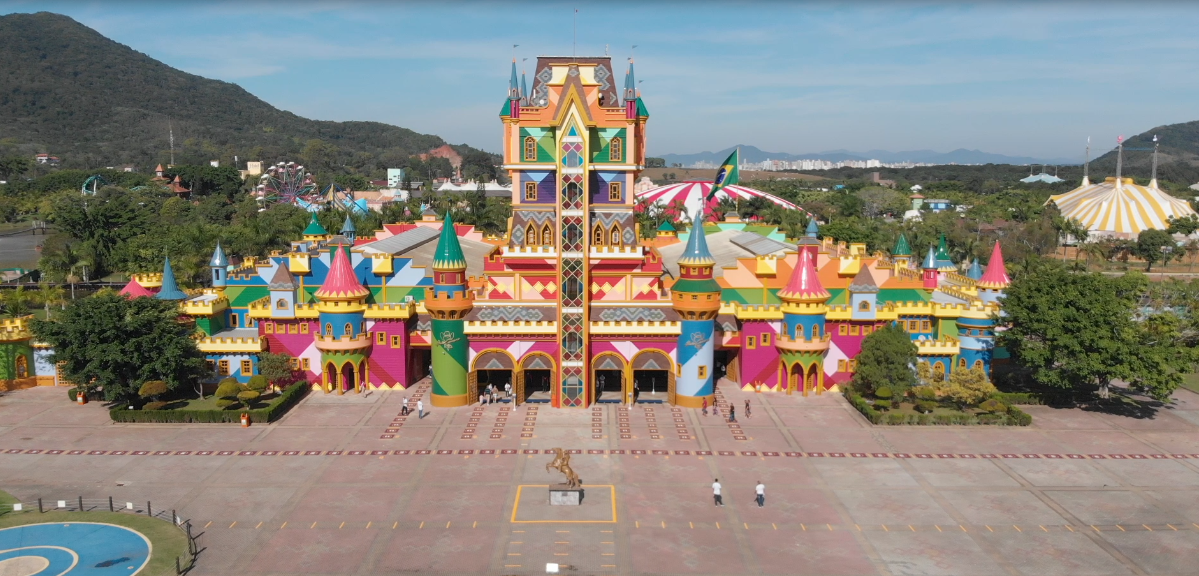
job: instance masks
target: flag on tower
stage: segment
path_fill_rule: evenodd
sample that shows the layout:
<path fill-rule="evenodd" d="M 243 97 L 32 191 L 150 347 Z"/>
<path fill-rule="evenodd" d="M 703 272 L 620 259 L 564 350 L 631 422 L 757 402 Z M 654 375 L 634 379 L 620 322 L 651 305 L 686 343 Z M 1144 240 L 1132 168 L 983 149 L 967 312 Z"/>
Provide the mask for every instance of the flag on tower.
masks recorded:
<path fill-rule="evenodd" d="M 706 201 L 711 201 L 721 189 L 729 185 L 734 185 L 739 183 L 739 147 L 723 162 L 716 175 L 713 186 L 709 193 L 707 194 Z"/>

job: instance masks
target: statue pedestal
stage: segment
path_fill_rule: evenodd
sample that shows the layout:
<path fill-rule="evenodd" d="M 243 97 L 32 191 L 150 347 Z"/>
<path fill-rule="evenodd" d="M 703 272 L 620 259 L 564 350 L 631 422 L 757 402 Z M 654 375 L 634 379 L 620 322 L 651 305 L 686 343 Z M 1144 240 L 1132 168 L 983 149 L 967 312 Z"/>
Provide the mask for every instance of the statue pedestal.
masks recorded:
<path fill-rule="evenodd" d="M 555 506 L 576 506 L 580 505 L 584 497 L 584 490 L 581 488 L 571 488 L 566 484 L 558 484 L 549 486 L 549 504 Z"/>

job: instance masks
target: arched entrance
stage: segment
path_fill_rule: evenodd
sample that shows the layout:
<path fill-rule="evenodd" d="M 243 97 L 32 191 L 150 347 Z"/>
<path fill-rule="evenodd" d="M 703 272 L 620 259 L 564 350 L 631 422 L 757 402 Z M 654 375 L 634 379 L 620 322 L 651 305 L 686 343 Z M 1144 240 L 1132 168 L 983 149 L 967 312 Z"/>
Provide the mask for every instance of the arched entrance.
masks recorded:
<path fill-rule="evenodd" d="M 352 391 L 357 389 L 358 381 L 358 375 L 352 362 L 347 362 L 342 365 L 340 372 L 340 378 L 338 390 L 341 393 Z"/>
<path fill-rule="evenodd" d="M 603 353 L 593 359 L 592 364 L 592 381 L 595 387 L 595 393 L 594 397 L 596 402 L 613 403 L 624 403 L 630 400 L 625 376 L 626 370 L 626 364 L 623 358 L 616 354 L 610 353 Z"/>
<path fill-rule="evenodd" d="M 15 368 L 16 378 L 21 379 L 28 377 L 28 361 L 26 355 L 21 354 L 16 357 L 15 364 Z"/>
<path fill-rule="evenodd" d="M 633 386 L 632 395 L 634 401 L 652 401 L 669 402 L 673 386 L 673 363 L 668 355 L 658 350 L 644 350 L 635 355 L 632 361 L 632 374 Z"/>
<path fill-rule="evenodd" d="M 790 364 L 787 374 L 787 383 L 786 390 L 787 394 L 791 394 L 796 391 L 801 391 L 803 395 L 807 396 L 804 367 L 798 362 Z"/>
<path fill-rule="evenodd" d="M 475 357 L 473 365 L 475 388 L 473 396 L 477 398 L 479 394 L 484 394 L 490 385 L 498 392 L 503 392 L 506 385 L 513 384 L 515 362 L 511 355 L 502 350 L 486 350 Z"/>
<path fill-rule="evenodd" d="M 803 388 L 805 397 L 811 389 L 818 395 L 822 394 L 824 389 L 820 373 L 820 369 L 818 364 L 814 362 L 808 367 Z"/>
<path fill-rule="evenodd" d="M 518 404 L 527 401 L 550 402 L 552 397 L 553 381 L 553 376 L 556 372 L 553 359 L 542 353 L 534 353 L 526 356 L 522 361 L 521 368 L 518 374 L 516 392 L 516 400 Z"/>

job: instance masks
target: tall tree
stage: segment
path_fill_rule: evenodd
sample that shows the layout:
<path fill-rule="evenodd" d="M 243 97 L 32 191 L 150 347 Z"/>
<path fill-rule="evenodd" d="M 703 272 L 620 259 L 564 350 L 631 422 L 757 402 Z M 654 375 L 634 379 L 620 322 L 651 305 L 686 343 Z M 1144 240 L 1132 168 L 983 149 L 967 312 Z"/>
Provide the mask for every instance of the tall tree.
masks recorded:
<path fill-rule="evenodd" d="M 878 387 L 885 386 L 891 388 L 896 397 L 902 397 L 916 382 L 915 366 L 917 361 L 917 349 L 907 332 L 892 323 L 872 333 L 863 340 L 861 351 L 856 358 L 857 367 L 851 382 L 854 389 L 866 394 L 873 393 Z"/>
<path fill-rule="evenodd" d="M 136 401 L 142 384 L 151 380 L 164 380 L 170 390 L 196 382 L 204 370 L 204 360 L 188 327 L 178 321 L 179 308 L 176 302 L 145 298 L 128 299 L 112 290 L 104 290 L 92 297 L 73 302 L 54 320 L 34 320 L 33 333 L 39 340 L 50 343 L 54 350 L 54 361 L 61 362 L 65 378 L 90 391 L 102 389 L 105 399 L 112 401 Z"/>
<path fill-rule="evenodd" d="M 1146 262 L 1146 272 L 1149 272 L 1153 264 L 1161 262 L 1165 265 L 1171 258 L 1177 246 L 1169 233 L 1162 230 L 1149 229 L 1139 232 L 1133 252 L 1136 256 Z"/>

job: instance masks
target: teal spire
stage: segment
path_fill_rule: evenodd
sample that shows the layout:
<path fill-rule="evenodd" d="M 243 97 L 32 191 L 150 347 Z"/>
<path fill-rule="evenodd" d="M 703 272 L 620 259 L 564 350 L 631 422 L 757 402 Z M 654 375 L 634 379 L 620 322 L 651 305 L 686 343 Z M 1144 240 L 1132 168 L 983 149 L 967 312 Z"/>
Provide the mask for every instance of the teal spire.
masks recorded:
<path fill-rule="evenodd" d="M 356 239 L 356 228 L 349 214 L 348 213 L 342 226 L 340 234 L 353 243 Z"/>
<path fill-rule="evenodd" d="M 942 234 L 939 239 L 935 256 L 936 266 L 939 269 L 944 269 L 953 268 L 954 266 L 952 259 L 948 251 L 945 234 Z"/>
<path fill-rule="evenodd" d="M 818 237 L 819 229 L 817 224 L 815 218 L 810 218 L 806 228 L 805 234 L 807 237 L 814 238 Z"/>
<path fill-rule="evenodd" d="M 522 70 L 520 82 L 520 99 L 522 106 L 528 104 L 528 100 L 529 96 L 527 89 L 525 74 L 523 70 Z"/>
<path fill-rule="evenodd" d="M 636 85 L 633 60 L 630 58 L 624 86 L 625 91 L 624 98 L 627 101 L 633 100 L 637 99 L 636 90 Z"/>
<path fill-rule="evenodd" d="M 661 232 L 675 232 L 676 228 L 673 225 L 669 220 L 665 220 L 658 228 L 657 230 Z"/>
<path fill-rule="evenodd" d="M 922 269 L 937 269 L 937 265 L 935 252 L 934 247 L 930 245 L 928 252 L 922 264 Z"/>
<path fill-rule="evenodd" d="M 303 236 L 324 236 L 328 234 L 327 230 L 319 223 L 316 212 L 312 212 L 310 222 L 307 227 L 303 232 Z"/>
<path fill-rule="evenodd" d="M 179 288 L 168 257 L 165 258 L 162 283 L 160 290 L 155 296 L 159 300 L 185 300 L 188 296 Z"/>
<path fill-rule="evenodd" d="M 514 100 L 520 99 L 521 95 L 520 87 L 518 79 L 515 58 L 512 59 L 509 92 L 509 99 Z"/>
<path fill-rule="evenodd" d="M 704 230 L 703 221 L 694 224 L 686 246 L 678 260 L 678 264 L 682 266 L 715 266 L 715 261 L 710 252 L 706 240 L 706 234 Z"/>
<path fill-rule="evenodd" d="M 983 274 L 978 258 L 976 257 L 973 261 L 967 273 L 967 277 L 971 279 L 976 281 L 981 279 Z"/>
<path fill-rule="evenodd" d="M 219 239 L 209 264 L 209 267 L 217 267 L 224 268 L 229 265 L 228 259 L 221 245 Z"/>
<path fill-rule="evenodd" d="M 463 270 L 467 266 L 450 213 L 447 211 L 446 216 L 438 242 L 433 262 L 433 270 Z"/>
<path fill-rule="evenodd" d="M 892 256 L 911 256 L 912 252 L 908 242 L 905 236 L 901 234 L 892 252 Z"/>

